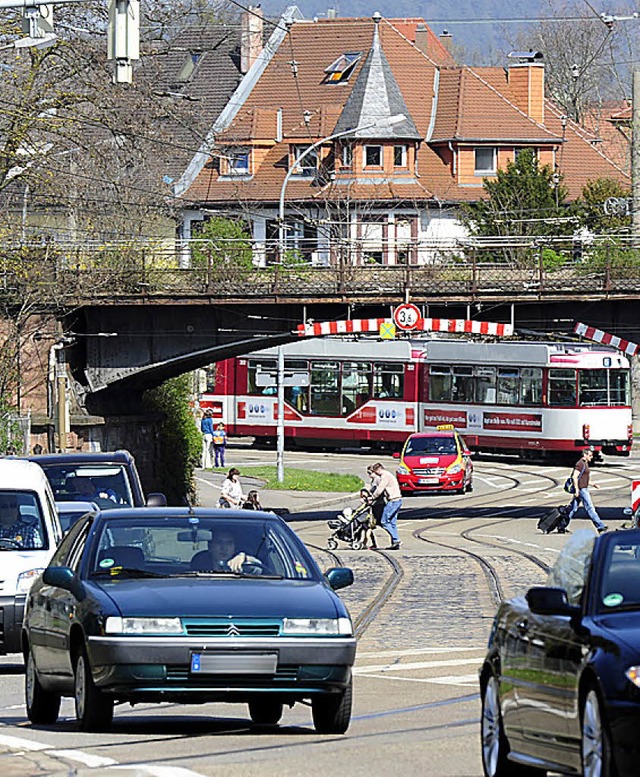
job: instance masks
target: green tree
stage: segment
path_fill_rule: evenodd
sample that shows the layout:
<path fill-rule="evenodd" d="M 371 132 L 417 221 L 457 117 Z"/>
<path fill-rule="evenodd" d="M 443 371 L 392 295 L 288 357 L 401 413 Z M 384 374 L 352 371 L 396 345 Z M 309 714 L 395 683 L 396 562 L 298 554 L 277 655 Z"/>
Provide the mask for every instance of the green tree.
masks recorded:
<path fill-rule="evenodd" d="M 203 223 L 195 236 L 195 241 L 192 246 L 192 266 L 204 268 L 209 267 L 215 270 L 223 269 L 242 274 L 253 270 L 253 257 L 251 245 L 251 237 L 244 222 L 218 216 L 214 216 Z"/>
<path fill-rule="evenodd" d="M 608 214 L 605 209 L 605 203 L 609 198 L 626 199 L 631 196 L 630 190 L 614 179 L 601 178 L 590 181 L 583 187 L 581 199 L 577 203 L 581 224 L 590 231 L 598 234 L 616 232 L 628 229 L 631 223 L 631 215 Z"/>
<path fill-rule="evenodd" d="M 541 166 L 533 150 L 527 149 L 519 153 L 514 161 L 508 163 L 506 169 L 499 169 L 495 178 L 486 178 L 483 185 L 486 197 L 463 207 L 461 219 L 473 236 L 510 238 L 544 236 L 563 236 L 575 232 L 576 220 L 566 202 L 567 190 L 562 184 L 562 176 L 554 173 L 550 165 Z M 505 249 L 505 254 L 512 260 L 523 259 L 522 251 Z"/>

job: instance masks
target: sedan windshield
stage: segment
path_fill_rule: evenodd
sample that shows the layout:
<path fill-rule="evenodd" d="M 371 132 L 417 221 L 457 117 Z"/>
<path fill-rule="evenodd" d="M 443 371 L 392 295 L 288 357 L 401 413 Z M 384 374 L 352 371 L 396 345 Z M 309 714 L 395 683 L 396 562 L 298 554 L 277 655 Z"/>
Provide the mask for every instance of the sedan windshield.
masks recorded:
<path fill-rule="evenodd" d="M 452 436 L 440 437 L 418 437 L 412 438 L 408 441 L 404 455 L 407 456 L 423 454 L 454 455 L 457 453 L 456 442 Z"/>
<path fill-rule="evenodd" d="M 94 551 L 90 568 L 92 576 L 103 578 L 131 577 L 137 570 L 145 576 L 198 576 L 215 575 L 221 577 L 272 577 L 299 580 L 309 579 L 318 580 L 320 575 L 315 563 L 304 546 L 292 531 L 278 521 L 235 518 L 231 519 L 186 513 L 157 517 L 145 515 L 139 518 L 115 515 L 103 522 Z"/>

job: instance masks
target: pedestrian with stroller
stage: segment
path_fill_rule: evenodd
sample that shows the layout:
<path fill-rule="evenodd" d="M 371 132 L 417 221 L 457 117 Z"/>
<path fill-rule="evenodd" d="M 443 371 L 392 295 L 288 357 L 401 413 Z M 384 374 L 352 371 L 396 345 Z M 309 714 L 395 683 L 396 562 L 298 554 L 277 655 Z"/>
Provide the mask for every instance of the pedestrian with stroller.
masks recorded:
<path fill-rule="evenodd" d="M 371 502 L 371 507 L 374 518 L 377 525 L 381 525 L 383 511 L 385 504 L 385 498 L 383 494 L 374 501 Z M 370 495 L 374 492 L 379 482 L 380 478 L 373 470 L 373 466 L 367 466 L 367 474 L 369 475 L 370 481 L 369 491 Z"/>
<path fill-rule="evenodd" d="M 397 528 L 397 517 L 402 505 L 402 498 L 399 483 L 395 476 L 380 463 L 376 463 L 372 469 L 374 474 L 379 477 L 379 481 L 375 489 L 371 495 L 371 500 L 374 501 L 383 495 L 386 497 L 386 503 L 382 514 L 381 525 L 391 537 L 391 545 L 386 549 L 391 550 L 396 550 L 400 549 L 401 543 Z"/>
<path fill-rule="evenodd" d="M 241 485 L 239 481 L 240 471 L 236 468 L 231 468 L 228 473 L 226 478 L 223 482 L 221 489 L 221 494 L 219 502 L 219 506 L 225 508 L 230 508 L 241 509 L 245 500 L 243 496 Z"/>
<path fill-rule="evenodd" d="M 574 486 L 574 496 L 568 510 L 567 517 L 569 521 L 573 518 L 581 503 L 599 534 L 607 531 L 608 527 L 604 524 L 596 510 L 592 501 L 589 489 L 590 485 L 594 488 L 599 488 L 598 484 L 594 483 L 590 483 L 590 464 L 593 459 L 594 451 L 593 445 L 583 450 L 581 459 L 575 465 L 571 475 Z"/>
<path fill-rule="evenodd" d="M 213 440 L 214 431 L 212 413 L 211 409 L 206 409 L 200 423 L 200 428 L 203 436 L 202 443 L 201 465 L 203 469 L 209 469 L 212 465 L 211 451 Z"/>
<path fill-rule="evenodd" d="M 224 423 L 220 422 L 213 432 L 213 445 L 215 461 L 214 467 L 225 467 L 225 452 L 227 441 L 227 435 Z"/>

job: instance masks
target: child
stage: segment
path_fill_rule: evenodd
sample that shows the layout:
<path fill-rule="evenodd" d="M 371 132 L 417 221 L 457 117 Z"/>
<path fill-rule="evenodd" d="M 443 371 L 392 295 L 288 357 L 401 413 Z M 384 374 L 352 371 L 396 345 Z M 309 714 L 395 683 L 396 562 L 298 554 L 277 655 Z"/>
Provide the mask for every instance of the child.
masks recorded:
<path fill-rule="evenodd" d="M 362 505 L 367 505 L 369 508 L 368 512 L 363 515 L 364 522 L 362 524 L 365 531 L 365 546 L 369 549 L 376 549 L 377 547 L 374 531 L 376 525 L 376 521 L 371 508 L 371 494 L 369 490 L 363 487 L 360 492 L 360 497 Z"/>
<path fill-rule="evenodd" d="M 257 510 L 262 511 L 263 509 L 259 500 L 258 492 L 255 490 L 250 490 L 247 495 L 246 500 L 243 505 L 243 509 L 248 510 Z"/>

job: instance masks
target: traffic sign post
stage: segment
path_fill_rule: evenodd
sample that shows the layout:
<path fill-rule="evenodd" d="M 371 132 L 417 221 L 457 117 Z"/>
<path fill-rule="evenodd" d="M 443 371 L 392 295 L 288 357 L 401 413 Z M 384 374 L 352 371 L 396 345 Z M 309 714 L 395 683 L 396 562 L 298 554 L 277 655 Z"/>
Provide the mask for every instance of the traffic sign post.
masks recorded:
<path fill-rule="evenodd" d="M 399 329 L 407 331 L 416 328 L 419 322 L 422 317 L 421 312 L 417 306 L 411 303 L 405 303 L 395 307 L 393 314 L 393 320 L 395 324 Z"/>

